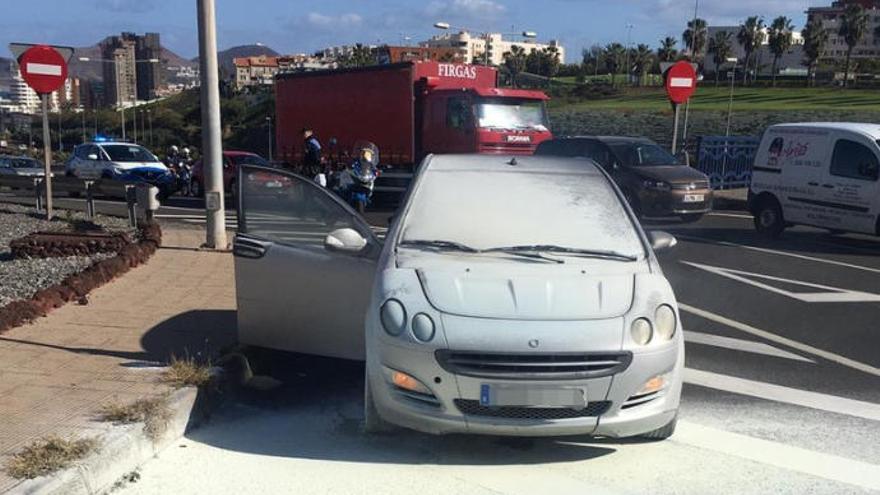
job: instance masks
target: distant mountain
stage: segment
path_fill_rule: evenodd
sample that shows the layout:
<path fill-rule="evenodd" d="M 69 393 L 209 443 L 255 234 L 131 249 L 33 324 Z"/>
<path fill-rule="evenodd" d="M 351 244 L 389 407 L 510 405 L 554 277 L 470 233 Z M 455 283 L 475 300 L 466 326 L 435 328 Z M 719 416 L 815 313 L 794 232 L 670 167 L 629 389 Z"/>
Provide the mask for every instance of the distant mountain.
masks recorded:
<path fill-rule="evenodd" d="M 102 64 L 94 61 L 102 58 L 100 43 L 90 46 L 76 48 L 73 56 L 70 61 L 70 73 L 71 77 L 77 77 L 87 80 L 102 80 L 103 76 L 102 68 Z M 166 65 L 171 67 L 180 66 L 194 66 L 196 64 L 163 47 L 161 59 L 166 61 Z M 92 59 L 86 62 L 79 61 L 80 57 Z"/>
<path fill-rule="evenodd" d="M 227 74 L 232 74 L 234 70 L 233 58 L 246 57 L 265 55 L 266 56 L 277 56 L 280 54 L 268 46 L 260 44 L 251 44 L 249 45 L 236 46 L 218 52 L 218 62 L 221 72 Z M 200 63 L 198 57 L 191 60 L 196 64 Z"/>

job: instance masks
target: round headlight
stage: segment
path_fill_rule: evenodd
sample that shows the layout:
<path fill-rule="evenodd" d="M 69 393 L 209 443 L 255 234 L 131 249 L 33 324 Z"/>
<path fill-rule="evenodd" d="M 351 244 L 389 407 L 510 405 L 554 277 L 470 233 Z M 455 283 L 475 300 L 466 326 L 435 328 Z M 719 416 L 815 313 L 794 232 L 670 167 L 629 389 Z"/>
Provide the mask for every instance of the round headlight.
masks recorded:
<path fill-rule="evenodd" d="M 412 321 L 412 330 L 415 337 L 422 342 L 428 342 L 433 339 L 435 332 L 434 324 L 431 317 L 424 313 L 420 313 L 415 315 Z"/>
<path fill-rule="evenodd" d="M 380 318 L 382 326 L 387 333 L 393 336 L 397 336 L 401 334 L 405 328 L 406 324 L 406 311 L 403 305 L 398 301 L 394 299 L 390 299 L 383 304 L 380 311 Z"/>
<path fill-rule="evenodd" d="M 660 338 L 668 341 L 673 337 L 676 329 L 676 316 L 672 307 L 668 305 L 662 305 L 656 308 L 654 322 L 656 326 L 657 333 Z"/>
<path fill-rule="evenodd" d="M 633 321 L 631 325 L 631 336 L 636 343 L 640 345 L 647 345 L 652 340 L 653 332 L 651 323 L 646 318 L 640 318 Z"/>

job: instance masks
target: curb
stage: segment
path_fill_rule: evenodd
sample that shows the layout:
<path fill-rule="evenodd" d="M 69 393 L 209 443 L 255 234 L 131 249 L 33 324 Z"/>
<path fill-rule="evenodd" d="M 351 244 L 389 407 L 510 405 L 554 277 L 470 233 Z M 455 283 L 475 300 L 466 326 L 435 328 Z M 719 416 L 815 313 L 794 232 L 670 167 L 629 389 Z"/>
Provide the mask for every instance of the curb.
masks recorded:
<path fill-rule="evenodd" d="M 168 399 L 168 407 L 172 411 L 166 430 L 159 440 L 153 441 L 143 432 L 143 422 L 113 427 L 111 431 L 98 437 L 99 446 L 96 452 L 71 468 L 46 476 L 25 481 L 11 489 L 9 495 L 28 495 L 32 494 L 49 495 L 92 495 L 106 492 L 120 479 L 178 440 L 187 432 L 201 424 L 208 417 L 211 403 L 195 386 L 172 391 Z"/>

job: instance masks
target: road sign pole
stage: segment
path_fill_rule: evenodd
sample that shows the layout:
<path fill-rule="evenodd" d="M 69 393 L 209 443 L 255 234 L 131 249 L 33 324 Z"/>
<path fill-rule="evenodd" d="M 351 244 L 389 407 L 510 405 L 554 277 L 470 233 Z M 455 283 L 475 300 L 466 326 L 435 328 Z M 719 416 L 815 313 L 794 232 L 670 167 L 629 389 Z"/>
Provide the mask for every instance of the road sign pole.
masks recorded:
<path fill-rule="evenodd" d="M 50 138 L 48 107 L 48 99 L 49 95 L 46 93 L 42 93 L 41 96 L 42 103 L 43 123 L 44 164 L 44 168 L 45 174 L 44 178 L 45 192 L 46 216 L 47 220 L 51 220 L 53 216 L 53 209 L 51 179 L 51 170 L 52 156 Z"/>
<path fill-rule="evenodd" d="M 214 0 L 197 0 L 201 83 L 200 88 L 202 131 L 202 146 L 205 177 L 206 229 L 206 246 L 215 249 L 227 249 L 226 237 L 222 161 L 221 122 L 219 95 L 219 83 L 217 53 L 215 4 Z"/>
<path fill-rule="evenodd" d="M 679 123 L 680 113 L 680 104 L 674 102 L 674 125 L 672 141 L 672 146 L 671 150 L 673 155 L 677 154 L 678 134 Z"/>

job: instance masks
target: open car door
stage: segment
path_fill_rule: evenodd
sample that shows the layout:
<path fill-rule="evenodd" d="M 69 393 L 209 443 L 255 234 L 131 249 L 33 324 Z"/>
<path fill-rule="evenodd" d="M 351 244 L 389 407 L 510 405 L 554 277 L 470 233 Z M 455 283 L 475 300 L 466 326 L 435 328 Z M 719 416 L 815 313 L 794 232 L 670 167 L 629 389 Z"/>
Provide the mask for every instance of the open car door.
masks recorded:
<path fill-rule="evenodd" d="M 364 359 L 364 321 L 381 244 L 363 219 L 343 201 L 309 179 L 279 169 L 242 165 L 238 172 L 238 232 L 234 241 L 234 247 L 239 339 L 242 344 L 310 354 L 360 360 Z"/>

